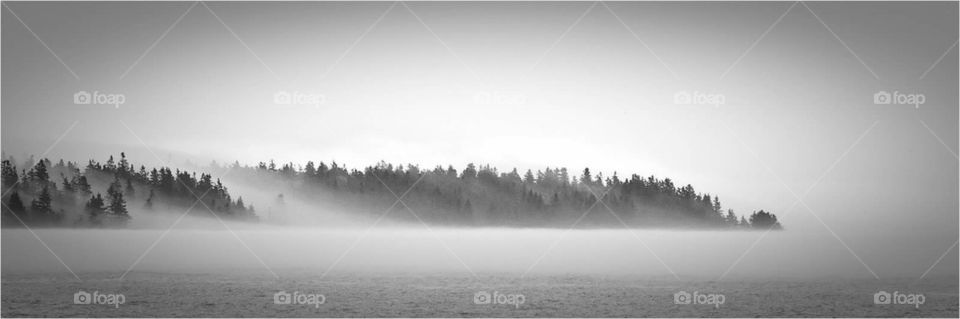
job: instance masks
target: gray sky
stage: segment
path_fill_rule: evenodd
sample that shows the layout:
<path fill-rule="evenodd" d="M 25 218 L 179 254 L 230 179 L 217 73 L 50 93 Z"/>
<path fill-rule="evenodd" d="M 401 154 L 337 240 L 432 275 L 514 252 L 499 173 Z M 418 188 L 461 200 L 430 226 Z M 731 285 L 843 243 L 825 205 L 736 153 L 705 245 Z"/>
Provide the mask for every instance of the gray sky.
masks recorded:
<path fill-rule="evenodd" d="M 191 7 L 194 3 L 5 3 L 2 15 L 2 144 L 8 154 L 41 154 L 62 135 L 47 157 L 83 160 L 125 150 L 139 163 L 158 164 L 148 148 L 164 159 L 206 161 L 339 161 L 356 168 L 379 161 L 464 166 L 467 162 L 488 163 L 504 170 L 564 166 L 578 173 L 585 166 L 605 172 L 657 174 L 720 196 L 726 206 L 743 212 L 762 208 L 776 212 L 789 227 L 828 236 L 832 231 L 846 238 L 906 229 L 931 236 L 923 243 L 946 249 L 957 237 L 958 62 L 957 3 L 604 3 L 406 3 L 355 3 L 206 3 Z M 74 105 L 73 94 L 79 91 L 124 94 L 123 106 Z M 924 105 L 874 105 L 874 93 L 882 91 L 924 95 Z M 322 105 L 276 105 L 273 96 L 278 90 L 323 96 Z M 677 105 L 673 98 L 679 92 L 723 95 L 724 105 Z M 790 212 L 794 194 L 805 199 Z"/>

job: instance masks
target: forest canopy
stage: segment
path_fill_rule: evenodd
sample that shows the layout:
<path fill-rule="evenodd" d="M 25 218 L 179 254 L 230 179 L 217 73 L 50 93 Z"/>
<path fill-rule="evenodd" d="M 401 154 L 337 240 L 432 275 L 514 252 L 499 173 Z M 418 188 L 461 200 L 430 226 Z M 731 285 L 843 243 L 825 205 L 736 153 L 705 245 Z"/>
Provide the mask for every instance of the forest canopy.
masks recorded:
<path fill-rule="evenodd" d="M 91 160 L 82 169 L 77 163 L 60 161 L 53 163 L 47 158 L 37 160 L 29 159 L 25 164 L 29 169 L 17 169 L 14 158 L 10 157 L 2 161 L 3 218 L 2 223 L 4 227 L 31 226 L 98 227 L 123 227 L 132 219 L 130 212 L 131 205 L 144 212 L 150 212 L 158 208 L 176 208 L 196 214 L 236 220 L 257 220 L 253 207 L 245 207 L 241 197 L 234 201 L 220 181 L 214 181 L 211 175 L 191 173 L 164 167 L 147 169 L 144 165 L 136 169 L 122 152 L 117 162 L 112 155 L 104 164 Z M 187 209 L 198 204 L 204 209 Z"/>
<path fill-rule="evenodd" d="M 272 161 L 244 167 L 236 162 L 229 166 L 232 177 L 252 185 L 268 185 L 268 189 L 286 190 L 288 196 L 330 205 L 339 205 L 337 209 L 359 213 L 376 214 L 393 205 L 405 213 L 390 214 L 391 217 L 436 224 L 460 226 L 553 227 L 559 228 L 661 227 L 719 228 L 736 229 L 782 229 L 774 214 L 761 210 L 740 217 L 731 209 L 723 209 L 719 196 L 697 192 L 691 185 L 677 186 L 670 178 L 642 177 L 636 174 L 624 179 L 617 174 L 606 176 L 586 168 L 575 174 L 564 168 L 548 168 L 536 171 L 530 170 L 520 173 L 516 168 L 504 173 L 488 165 L 469 164 L 461 171 L 452 166 L 423 169 L 416 165 L 395 165 L 383 162 L 361 169 L 351 169 L 341 164 L 309 161 L 303 165 L 288 163 L 279 165 Z M 282 214 L 282 209 L 270 206 L 273 214 Z M 375 204 L 362 206 L 358 208 L 357 203 Z"/>
<path fill-rule="evenodd" d="M 384 208 L 409 212 L 390 216 L 394 219 L 453 226 L 554 227 L 561 228 L 664 227 L 744 229 L 782 229 L 775 214 L 761 210 L 740 217 L 731 209 L 724 209 L 718 196 L 697 191 L 690 185 L 677 186 L 671 178 L 643 177 L 635 174 L 623 179 L 617 174 L 606 176 L 586 168 L 574 174 L 563 168 L 501 172 L 488 165 L 468 164 L 462 171 L 450 166 L 425 170 L 415 165 L 395 165 L 384 162 L 358 170 L 337 163 L 309 162 L 302 166 L 289 163 L 278 166 L 273 161 L 252 166 L 242 166 L 236 161 L 230 168 L 235 179 L 276 192 L 274 201 L 264 204 L 268 213 L 264 219 L 239 196 L 234 200 L 221 181 L 206 173 L 195 173 L 167 167 L 148 168 L 131 164 L 123 152 L 117 161 L 112 155 L 104 164 L 91 159 L 83 168 L 73 162 L 28 159 L 19 170 L 13 157 L 2 160 L 3 226 L 122 227 L 131 220 L 130 208 L 145 213 L 174 207 L 198 216 L 252 222 L 278 222 L 289 208 L 284 205 L 284 194 L 309 203 L 321 204 L 352 214 L 378 215 Z"/>

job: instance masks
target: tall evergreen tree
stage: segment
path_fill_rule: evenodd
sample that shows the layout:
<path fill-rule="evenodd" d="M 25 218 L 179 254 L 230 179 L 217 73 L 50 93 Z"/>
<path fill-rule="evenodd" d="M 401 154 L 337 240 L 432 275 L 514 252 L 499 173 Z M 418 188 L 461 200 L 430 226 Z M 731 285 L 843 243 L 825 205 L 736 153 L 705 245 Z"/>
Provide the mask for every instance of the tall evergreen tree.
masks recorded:
<path fill-rule="evenodd" d="M 108 188 L 107 192 L 108 194 L 109 204 L 107 208 L 109 213 L 116 215 L 127 215 L 126 202 L 124 199 L 123 194 L 121 190 L 121 184 L 119 178 L 119 176 L 115 176 L 115 180 Z"/>
<path fill-rule="evenodd" d="M 463 171 L 461 175 L 461 178 L 467 180 L 476 179 L 477 177 L 477 172 L 478 174 L 476 167 L 473 163 L 469 163 L 465 169 Z"/>
<path fill-rule="evenodd" d="M 738 226 L 738 220 L 736 215 L 732 209 L 728 209 L 726 217 L 724 219 L 725 223 L 731 226 Z"/>
<path fill-rule="evenodd" d="M 26 213 L 27 211 L 17 191 L 13 191 L 10 195 L 6 204 L 5 210 L 9 211 L 9 213 L 14 214 L 22 220 L 22 219 L 26 217 Z"/>
<path fill-rule="evenodd" d="M 593 182 L 589 168 L 584 168 L 582 175 L 580 178 L 580 183 L 583 185 L 589 185 L 593 183 Z"/>
<path fill-rule="evenodd" d="M 305 176 L 310 177 L 315 176 L 316 172 L 315 166 L 313 161 L 308 161 L 305 167 L 304 172 Z"/>
<path fill-rule="evenodd" d="M 779 229 L 781 228 L 776 216 L 767 212 L 761 210 L 754 213 L 750 216 L 750 224 L 753 228 L 766 229 L 768 228 Z"/>
<path fill-rule="evenodd" d="M 238 197 L 236 204 L 236 208 L 242 211 L 246 209 L 243 201 L 242 196 L 240 197 Z"/>
<path fill-rule="evenodd" d="M 44 186 L 41 191 L 35 199 L 31 203 L 31 212 L 40 216 L 44 216 L 54 214 L 52 207 L 52 198 L 50 193 L 48 187 Z"/>
<path fill-rule="evenodd" d="M 16 171 L 16 167 L 12 163 L 10 160 L 2 160 L 2 183 L 5 189 L 10 188 L 16 185 L 19 181 L 19 177 Z"/>
<path fill-rule="evenodd" d="M 49 181 L 49 174 L 47 169 L 46 160 L 41 160 L 37 162 L 37 163 L 31 171 L 31 177 L 35 180 L 44 184 Z"/>
<path fill-rule="evenodd" d="M 95 224 L 100 222 L 100 216 L 106 213 L 106 208 L 102 197 L 100 193 L 95 194 L 97 195 L 91 195 L 91 198 L 87 202 L 85 206 L 86 211 L 89 217 L 89 220 L 95 223 Z"/>
<path fill-rule="evenodd" d="M 88 182 L 86 176 L 80 175 L 82 176 L 77 177 L 76 185 L 76 189 L 80 192 L 86 195 L 88 195 L 92 194 L 92 191 L 91 186 Z"/>
<path fill-rule="evenodd" d="M 118 193 L 110 198 L 110 204 L 108 210 L 111 214 L 118 215 L 127 215 L 128 213 L 126 206 L 126 202 L 123 197 L 123 193 Z"/>
<path fill-rule="evenodd" d="M 535 182 L 535 178 L 532 172 L 532 170 L 528 169 L 524 175 L 523 182 L 527 184 L 532 184 Z"/>

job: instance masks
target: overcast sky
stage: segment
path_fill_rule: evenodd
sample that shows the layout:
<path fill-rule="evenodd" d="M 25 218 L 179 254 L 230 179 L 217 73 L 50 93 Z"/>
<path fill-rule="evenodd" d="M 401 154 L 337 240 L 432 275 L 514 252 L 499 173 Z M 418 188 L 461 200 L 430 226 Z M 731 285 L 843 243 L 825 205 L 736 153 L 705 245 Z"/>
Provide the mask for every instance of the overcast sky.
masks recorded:
<path fill-rule="evenodd" d="M 42 154 L 82 161 L 125 150 L 139 163 L 158 164 L 151 151 L 165 161 L 232 162 L 336 160 L 357 168 L 383 160 L 395 163 L 445 164 L 489 163 L 503 170 L 564 166 L 578 173 L 584 166 L 610 173 L 666 176 L 719 196 L 727 207 L 745 211 L 762 208 L 776 212 L 791 227 L 828 234 L 816 217 L 846 237 L 871 228 L 880 233 L 905 227 L 948 238 L 928 242 L 944 249 L 957 237 L 958 62 L 957 3 L 586 3 L 204 3 L 3 3 L 2 144 L 8 155 Z M 923 105 L 875 105 L 874 94 L 882 91 L 924 95 Z M 125 96 L 121 106 L 73 104 L 78 90 Z M 317 105 L 277 105 L 273 98 L 278 91 L 317 97 L 323 102 Z M 676 93 L 722 97 L 723 105 L 676 104 Z M 792 211 L 795 195 L 805 198 Z"/>

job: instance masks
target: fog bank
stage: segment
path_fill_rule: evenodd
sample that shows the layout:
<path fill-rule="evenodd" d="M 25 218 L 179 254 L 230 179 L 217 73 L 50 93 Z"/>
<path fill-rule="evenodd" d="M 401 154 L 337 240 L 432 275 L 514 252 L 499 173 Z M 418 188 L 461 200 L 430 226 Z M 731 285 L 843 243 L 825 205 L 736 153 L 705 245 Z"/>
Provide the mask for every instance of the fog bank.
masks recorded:
<path fill-rule="evenodd" d="M 672 277 L 671 270 L 681 279 L 717 279 L 729 272 L 724 278 L 805 278 L 839 276 L 854 278 L 872 278 L 871 273 L 830 234 L 803 234 L 796 232 L 769 232 L 736 265 L 730 268 L 764 232 L 629 230 L 464 229 L 411 227 L 344 228 L 338 229 L 272 227 L 238 223 L 219 230 L 174 228 L 134 267 L 133 271 L 204 273 L 226 272 L 237 269 L 263 271 L 265 275 L 302 271 L 334 275 L 374 272 L 379 273 L 508 273 L 516 276 L 546 274 L 629 275 Z M 72 269 L 82 277 L 84 272 L 115 272 L 118 278 L 163 234 L 163 230 L 49 229 L 35 229 L 36 234 Z M 919 278 L 950 246 L 957 238 L 921 238 L 910 234 L 890 237 L 843 237 L 847 245 L 881 278 Z M 40 272 L 69 273 L 27 229 L 3 229 L 2 234 L 2 259 L 3 275 Z M 957 249 L 952 249 L 926 277 L 957 274 Z"/>

